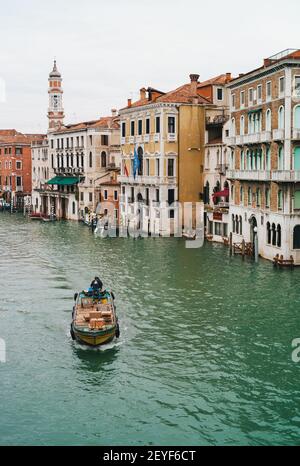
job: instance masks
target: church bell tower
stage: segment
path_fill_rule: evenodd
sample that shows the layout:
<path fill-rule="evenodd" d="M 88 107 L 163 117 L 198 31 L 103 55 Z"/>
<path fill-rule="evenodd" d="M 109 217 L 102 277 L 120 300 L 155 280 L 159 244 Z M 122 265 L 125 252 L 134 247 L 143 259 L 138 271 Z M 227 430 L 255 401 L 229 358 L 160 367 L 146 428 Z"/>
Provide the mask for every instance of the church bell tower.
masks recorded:
<path fill-rule="evenodd" d="M 56 61 L 55 59 L 53 69 L 50 73 L 48 80 L 49 84 L 48 91 L 49 96 L 49 100 L 48 117 L 49 121 L 48 130 L 49 132 L 57 130 L 63 125 L 64 114 L 62 98 L 63 92 L 61 84 L 62 84 L 62 78 L 60 73 L 57 68 Z"/>

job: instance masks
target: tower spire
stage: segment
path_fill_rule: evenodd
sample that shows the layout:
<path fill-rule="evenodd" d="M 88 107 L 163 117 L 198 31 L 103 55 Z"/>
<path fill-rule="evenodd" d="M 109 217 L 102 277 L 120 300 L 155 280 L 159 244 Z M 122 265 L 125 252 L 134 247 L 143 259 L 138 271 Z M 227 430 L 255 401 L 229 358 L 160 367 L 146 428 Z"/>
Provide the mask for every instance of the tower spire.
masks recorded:
<path fill-rule="evenodd" d="M 52 71 L 49 74 L 48 83 L 49 81 L 48 95 L 49 93 L 49 106 L 48 111 L 49 127 L 49 131 L 53 131 L 61 127 L 63 123 L 64 115 L 63 105 L 62 98 L 63 93 L 62 86 L 62 78 L 60 73 L 57 67 L 56 58 L 54 58 L 53 67 Z"/>

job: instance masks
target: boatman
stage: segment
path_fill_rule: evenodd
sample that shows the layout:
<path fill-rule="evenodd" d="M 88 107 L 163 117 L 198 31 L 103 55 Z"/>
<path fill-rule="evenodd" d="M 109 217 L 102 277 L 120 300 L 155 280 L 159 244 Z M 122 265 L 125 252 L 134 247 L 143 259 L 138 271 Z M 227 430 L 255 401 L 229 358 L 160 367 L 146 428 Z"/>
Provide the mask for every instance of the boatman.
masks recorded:
<path fill-rule="evenodd" d="M 93 281 L 91 282 L 90 289 L 91 287 L 94 293 L 98 293 L 102 290 L 103 284 L 99 277 L 95 277 Z"/>

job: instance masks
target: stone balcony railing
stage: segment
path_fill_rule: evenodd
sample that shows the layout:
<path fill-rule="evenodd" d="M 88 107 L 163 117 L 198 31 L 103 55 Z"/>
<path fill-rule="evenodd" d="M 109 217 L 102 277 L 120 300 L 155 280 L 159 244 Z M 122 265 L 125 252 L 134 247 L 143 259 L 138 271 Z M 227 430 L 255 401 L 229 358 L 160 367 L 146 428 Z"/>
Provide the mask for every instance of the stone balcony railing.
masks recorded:
<path fill-rule="evenodd" d="M 300 139 L 300 129 L 296 128 L 293 128 L 292 133 L 292 139 L 295 140 L 299 141 Z"/>
<path fill-rule="evenodd" d="M 117 180 L 121 183 L 137 184 L 150 185 L 155 185 L 153 186 L 164 184 L 168 184 L 168 185 L 172 184 L 177 183 L 177 181 L 176 177 L 163 177 L 157 176 L 137 175 L 134 179 L 133 175 L 128 176 L 124 175 L 119 175 Z"/>
<path fill-rule="evenodd" d="M 277 170 L 272 172 L 272 181 L 277 182 L 300 182 L 300 171 L 290 170 Z"/>
<path fill-rule="evenodd" d="M 228 179 L 239 180 L 261 181 L 270 181 L 271 179 L 271 173 L 270 171 L 262 170 L 227 170 L 226 174 Z"/>
<path fill-rule="evenodd" d="M 285 133 L 284 129 L 274 129 L 273 132 L 273 140 L 277 141 L 278 140 L 284 140 L 285 134 L 283 133 Z"/>

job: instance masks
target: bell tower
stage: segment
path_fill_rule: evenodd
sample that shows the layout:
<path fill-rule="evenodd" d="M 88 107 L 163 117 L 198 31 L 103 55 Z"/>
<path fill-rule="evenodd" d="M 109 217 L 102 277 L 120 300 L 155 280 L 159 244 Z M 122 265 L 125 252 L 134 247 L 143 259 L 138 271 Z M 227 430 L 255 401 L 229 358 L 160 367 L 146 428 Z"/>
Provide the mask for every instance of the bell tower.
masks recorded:
<path fill-rule="evenodd" d="M 48 120 L 49 118 L 48 132 L 54 131 L 60 128 L 63 124 L 64 114 L 62 98 L 63 92 L 61 84 L 62 84 L 62 78 L 60 73 L 57 68 L 56 60 L 54 60 L 53 70 L 50 72 L 48 80 L 49 84 L 48 91 L 49 97 Z"/>

